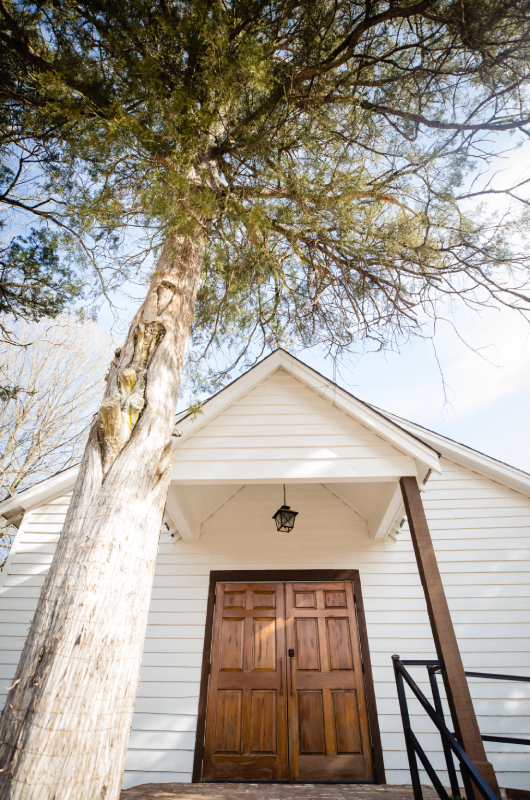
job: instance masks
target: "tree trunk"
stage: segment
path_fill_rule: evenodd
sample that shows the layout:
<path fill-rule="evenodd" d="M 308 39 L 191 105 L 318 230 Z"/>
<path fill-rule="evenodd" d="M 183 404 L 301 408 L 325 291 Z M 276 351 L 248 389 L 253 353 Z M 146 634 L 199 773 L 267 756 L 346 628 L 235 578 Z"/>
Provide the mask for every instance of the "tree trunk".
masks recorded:
<path fill-rule="evenodd" d="M 125 344 L 112 363 L 100 412 L 94 419 L 68 514 L 0 722 L 0 800 L 113 800 L 119 793 L 138 682 L 158 541 L 171 470 L 171 436 L 181 376 L 200 277 L 205 242 L 199 237 L 184 239 L 167 239 L 147 296 L 133 322 Z"/>

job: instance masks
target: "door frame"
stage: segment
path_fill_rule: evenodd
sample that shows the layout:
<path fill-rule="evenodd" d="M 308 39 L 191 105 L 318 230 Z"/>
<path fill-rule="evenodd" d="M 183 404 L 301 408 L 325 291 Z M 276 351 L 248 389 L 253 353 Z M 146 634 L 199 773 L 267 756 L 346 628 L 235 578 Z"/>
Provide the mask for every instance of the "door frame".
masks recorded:
<path fill-rule="evenodd" d="M 348 581 L 353 584 L 353 588 L 363 669 L 366 700 L 373 752 L 374 778 L 376 784 L 385 784 L 386 780 L 373 677 L 359 570 L 349 569 L 301 569 L 299 570 L 215 570 L 210 572 L 210 577 L 201 674 L 197 724 L 192 777 L 192 784 L 201 782 L 207 707 L 216 589 L 216 583 L 255 582 L 317 582 Z"/>

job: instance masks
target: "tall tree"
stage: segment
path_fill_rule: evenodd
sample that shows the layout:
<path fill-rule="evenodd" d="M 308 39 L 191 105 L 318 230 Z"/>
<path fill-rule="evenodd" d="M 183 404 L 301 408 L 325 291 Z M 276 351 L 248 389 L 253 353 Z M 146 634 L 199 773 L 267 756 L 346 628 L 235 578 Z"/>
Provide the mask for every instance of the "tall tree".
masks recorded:
<path fill-rule="evenodd" d="M 117 797 L 135 696 L 159 532 L 169 479 L 173 417 L 190 336 L 199 355 L 224 346 L 257 353 L 278 343 L 324 344 L 336 352 L 362 335 L 382 344 L 421 325 L 425 314 L 436 314 L 437 303 L 460 296 L 467 303 L 502 302 L 526 310 L 527 256 L 521 238 L 527 221 L 509 211 L 500 221 L 465 205 L 478 196 L 499 191 L 525 202 L 524 186 L 497 188 L 469 175 L 477 164 L 487 164 L 510 132 L 528 137 L 529 0 L 309 0 L 216 0 L 52 1 L 0 0 L 1 34 L 9 78 L 3 95 L 6 118 L 19 120 L 25 136 L 5 139 L 8 162 L 33 145 L 41 155 L 35 191 L 15 182 L 3 202 L 54 224 L 75 257 L 93 266 L 104 289 L 137 268 L 139 255 L 158 249 L 159 257 L 145 298 L 110 369 L 105 396 L 93 424 L 66 522 L 0 725 L 2 798 L 104 798 Z"/>

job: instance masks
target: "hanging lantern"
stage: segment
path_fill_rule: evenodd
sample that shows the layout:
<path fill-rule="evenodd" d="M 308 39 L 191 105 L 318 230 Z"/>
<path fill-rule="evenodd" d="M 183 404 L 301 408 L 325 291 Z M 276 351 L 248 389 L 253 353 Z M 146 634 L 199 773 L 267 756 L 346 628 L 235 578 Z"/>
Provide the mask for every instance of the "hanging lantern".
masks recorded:
<path fill-rule="evenodd" d="M 273 516 L 278 531 L 289 532 L 293 529 L 296 516 L 300 512 L 291 511 L 290 507 L 286 505 L 285 484 L 284 485 L 284 504 Z"/>

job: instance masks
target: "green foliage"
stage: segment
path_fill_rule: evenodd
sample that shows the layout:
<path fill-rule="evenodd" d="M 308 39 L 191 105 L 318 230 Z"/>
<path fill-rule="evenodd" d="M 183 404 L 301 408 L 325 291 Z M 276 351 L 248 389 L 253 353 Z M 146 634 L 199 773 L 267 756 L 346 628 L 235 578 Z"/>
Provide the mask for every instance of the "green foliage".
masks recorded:
<path fill-rule="evenodd" d="M 25 390 L 22 386 L 18 385 L 6 386 L 0 386 L 0 402 L 9 402 L 16 399 L 23 393 L 28 394 L 27 390 Z"/>
<path fill-rule="evenodd" d="M 187 414 L 191 416 L 191 417 L 194 422 L 196 418 L 204 413 L 203 406 L 202 402 L 198 401 L 190 406 L 187 410 Z"/>
<path fill-rule="evenodd" d="M 13 239 L 9 245 L 0 250 L 0 315 L 12 315 L 14 319 L 20 319 L 37 321 L 43 317 L 56 317 L 72 299 L 80 296 L 81 289 L 71 270 L 66 266 L 60 264 L 57 248 L 57 238 L 46 231 L 32 229 L 28 237 L 19 236 Z"/>
<path fill-rule="evenodd" d="M 364 336 L 382 347 L 411 332 L 421 332 L 426 316 L 436 316 L 437 303 L 459 297 L 470 303 L 501 302 L 526 308 L 527 218 L 510 209 L 499 220 L 472 205 L 493 190 L 479 176 L 512 133 L 530 136 L 528 0 L 372 0 L 311 0 L 300 5 L 289 0 L 98 0 L 94 2 L 12 0 L 1 18 L 4 119 L 17 135 L 4 138 L 5 162 L 12 171 L 30 149 L 40 169 L 35 180 L 48 200 L 36 210 L 53 221 L 77 262 L 92 267 L 104 291 L 134 274 L 169 234 L 205 237 L 208 245 L 193 331 L 192 364 L 213 351 L 223 361 L 230 352 L 238 360 L 277 346 L 310 346 L 320 342 L 336 354 Z M 25 195 L 21 205 L 35 212 L 35 203 Z"/>

